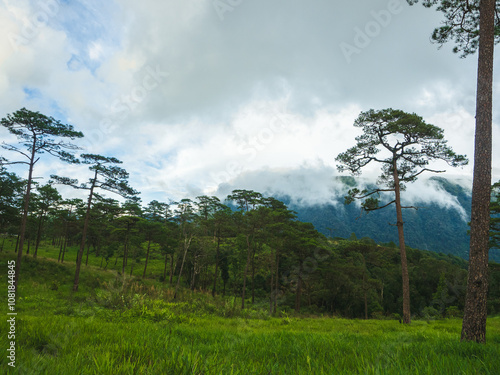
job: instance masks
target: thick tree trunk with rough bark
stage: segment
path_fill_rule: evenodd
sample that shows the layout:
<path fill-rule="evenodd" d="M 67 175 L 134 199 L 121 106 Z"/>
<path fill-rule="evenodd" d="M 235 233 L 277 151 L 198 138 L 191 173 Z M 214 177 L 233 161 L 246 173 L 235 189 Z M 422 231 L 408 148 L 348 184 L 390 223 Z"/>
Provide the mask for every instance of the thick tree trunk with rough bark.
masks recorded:
<path fill-rule="evenodd" d="M 481 0 L 480 7 L 480 29 L 477 84 L 476 121 L 473 189 L 472 194 L 471 229 L 468 276 L 467 289 L 461 338 L 462 341 L 473 341 L 484 343 L 486 339 L 486 333 L 488 277 L 489 229 L 490 213 L 489 209 L 491 188 L 492 127 L 492 95 L 495 9 L 495 0 Z"/>

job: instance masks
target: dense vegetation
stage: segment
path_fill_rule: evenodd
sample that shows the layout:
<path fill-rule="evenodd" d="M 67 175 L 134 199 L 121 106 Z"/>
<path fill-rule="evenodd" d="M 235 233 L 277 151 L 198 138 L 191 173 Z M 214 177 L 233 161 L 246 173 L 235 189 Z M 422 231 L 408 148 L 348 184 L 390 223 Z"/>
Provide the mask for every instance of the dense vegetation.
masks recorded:
<path fill-rule="evenodd" d="M 402 321 L 409 323 L 408 313 L 402 317 L 401 254 L 394 243 L 378 243 L 369 237 L 357 238 L 353 232 L 348 239 L 320 234 L 312 224 L 299 221 L 296 214 L 281 201 L 250 190 L 234 190 L 223 202 L 215 196 L 204 196 L 167 203 L 154 200 L 144 205 L 135 190 L 128 185 L 128 175 L 116 158 L 82 153 L 80 160 L 60 148 L 72 149 L 72 145 L 52 140 L 63 130 L 72 129 L 40 114 L 33 115 L 22 109 L 22 119 L 31 127 L 33 118 L 41 118 L 32 135 L 14 130 L 31 152 L 27 153 L 12 145 L 6 148 L 28 157 L 29 179 L 24 180 L 0 165 L 0 258 L 2 267 L 9 270 L 5 288 L 16 297 L 18 361 L 17 374 L 36 371 L 43 373 L 106 373 L 183 371 L 187 373 L 263 373 L 281 373 L 297 367 L 300 373 L 342 371 L 357 373 L 371 369 L 377 374 L 382 369 L 408 371 L 433 359 L 418 351 L 445 344 L 441 336 L 429 332 L 430 340 L 407 359 L 404 351 L 397 351 L 395 363 L 387 362 L 399 338 L 382 331 L 407 332 L 397 326 Z M 407 298 L 411 295 L 412 317 L 426 319 L 461 318 L 465 302 L 467 262 L 459 257 L 406 248 L 405 255 L 409 280 Z M 93 176 L 86 184 L 63 176 L 54 176 L 45 186 L 31 179 L 38 153 L 50 153 L 74 164 L 87 164 Z M 488 312 L 493 315 L 500 311 L 500 267 L 492 262 L 489 273 Z M 378 319 L 380 323 L 360 325 L 345 331 L 334 321 L 294 320 L 294 318 L 319 317 Z M 81 199 L 63 199 L 56 187 L 58 183 L 89 191 L 86 203 Z M 476 359 L 442 362 L 443 371 L 456 372 L 477 367 Z M 241 335 L 239 329 L 221 329 L 221 318 L 255 319 Z M 353 349 L 365 335 L 370 335 L 370 340 L 385 339 L 376 355 L 367 352 L 369 346 Z M 458 320 L 439 326 L 438 330 L 457 330 Z M 346 350 L 353 355 L 342 362 L 335 361 L 333 357 Z M 122 202 L 102 195 L 103 190 L 124 197 Z M 299 359 L 298 345 L 308 347 L 306 358 Z M 485 346 L 481 355 L 490 360 L 492 346 Z M 270 361 L 269 352 L 274 347 L 282 348 L 274 359 Z M 240 354 L 250 361 L 234 368 Z M 140 332 L 146 333 L 143 344 L 136 342 Z M 406 339 L 415 344 L 420 339 L 407 334 Z M 451 355 L 459 357 L 464 353 L 456 347 Z M 347 337 L 326 333 L 332 330 L 343 332 Z M 276 325 L 291 325 L 291 330 L 277 329 Z M 487 374 L 490 370 L 489 363 L 480 368 Z M 98 353 L 87 342 L 97 342 Z M 18 164 L 7 160 L 1 158 L 2 164 Z M 499 338 L 492 334 L 493 346 Z M 226 353 L 238 351 L 236 358 Z"/>
<path fill-rule="evenodd" d="M 430 202 L 417 202 L 418 210 L 408 210 L 403 214 L 406 225 L 405 232 L 405 240 L 408 245 L 415 248 L 458 256 L 464 259 L 468 259 L 469 237 L 467 233 L 469 229 L 468 222 L 470 215 L 471 200 L 470 191 L 452 181 L 439 177 L 431 177 L 428 182 L 436 185 L 436 188 L 445 191 L 451 198 L 457 202 L 457 208 L 447 207 Z M 339 199 L 332 203 L 309 205 L 302 203 L 295 203 L 287 197 L 279 197 L 298 213 L 298 218 L 302 221 L 311 222 L 322 234 L 343 237 L 349 237 L 353 232 L 360 237 L 368 236 L 378 242 L 393 242 L 397 244 L 397 232 L 386 224 L 395 222 L 396 216 L 393 210 L 382 210 L 371 212 L 367 215 L 360 215 L 360 208 L 355 205 L 343 205 L 343 199 Z M 357 179 L 350 177 L 338 178 L 337 183 L 344 187 L 346 191 L 353 186 L 362 185 Z M 500 261 L 500 252 L 494 250 L 490 252 L 490 260 Z"/>
<path fill-rule="evenodd" d="M 397 317 L 401 312 L 399 252 L 393 243 L 379 244 L 367 237 L 357 239 L 353 233 L 349 239 L 325 237 L 308 224 L 298 221 L 294 213 L 281 202 L 252 191 L 238 190 L 228 197 L 233 209 L 223 204 L 215 197 L 199 197 L 193 201 L 186 199 L 171 205 L 154 201 L 142 208 L 138 201 L 128 200 L 123 203 L 97 195 L 92 206 L 83 263 L 148 280 L 155 280 L 176 292 L 186 288 L 216 295 L 237 296 L 243 308 L 250 303 L 274 314 L 281 310 L 317 314 L 333 314 L 348 318 Z M 85 217 L 85 204 L 79 199 L 64 200 L 51 185 L 41 185 L 34 189 L 28 223 L 26 253 L 28 257 L 42 255 L 66 264 L 75 262 L 81 242 L 81 230 Z M 463 307 L 467 262 L 457 257 L 409 248 L 408 253 L 413 311 L 415 317 L 459 316 Z M 20 215 L 7 204 L 2 216 L 2 230 L 5 234 L 0 245 L 3 251 L 15 251 L 18 244 L 17 227 Z M 491 314 L 500 313 L 499 268 L 492 262 L 489 310 Z M 13 188 L 23 186 L 14 175 L 4 173 L 1 186 Z"/>

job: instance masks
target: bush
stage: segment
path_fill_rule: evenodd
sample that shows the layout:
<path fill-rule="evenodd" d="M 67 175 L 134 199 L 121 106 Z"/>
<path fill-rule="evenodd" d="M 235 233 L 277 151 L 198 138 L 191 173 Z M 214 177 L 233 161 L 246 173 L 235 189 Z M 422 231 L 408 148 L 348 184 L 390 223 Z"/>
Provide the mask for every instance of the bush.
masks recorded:
<path fill-rule="evenodd" d="M 436 319 L 440 317 L 441 317 L 441 313 L 433 307 L 430 306 L 423 308 L 420 314 L 424 319 Z"/>
<path fill-rule="evenodd" d="M 445 312 L 445 316 L 449 318 L 454 318 L 463 316 L 462 315 L 462 313 L 457 306 L 450 306 L 446 308 Z"/>

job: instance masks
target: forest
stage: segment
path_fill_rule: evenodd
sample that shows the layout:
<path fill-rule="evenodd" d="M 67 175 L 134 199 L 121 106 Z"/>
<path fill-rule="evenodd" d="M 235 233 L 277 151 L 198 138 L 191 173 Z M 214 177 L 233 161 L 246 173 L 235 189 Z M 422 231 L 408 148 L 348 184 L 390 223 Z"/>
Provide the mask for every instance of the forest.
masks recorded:
<path fill-rule="evenodd" d="M 283 310 L 309 314 L 329 314 L 350 318 L 401 318 L 401 252 L 394 243 L 378 244 L 368 236 L 358 239 L 354 233 L 350 238 L 328 237 L 317 231 L 312 224 L 299 221 L 296 213 L 279 200 L 251 190 L 235 190 L 222 201 L 216 196 L 200 196 L 167 203 L 154 200 L 144 205 L 135 190 L 128 185 L 128 174 L 117 158 L 81 153 L 78 159 L 64 149 L 72 151 L 73 145 L 55 140 L 58 135 L 73 139 L 84 135 L 52 118 L 23 109 L 1 121 L 33 144 L 27 143 L 31 156 L 16 145 L 3 145 L 7 149 L 26 157 L 31 174 L 38 159 L 35 151 L 53 154 L 70 163 L 88 165 L 91 177 L 87 183 L 79 183 L 75 179 L 53 175 L 46 184 L 24 180 L 6 168 L 11 163 L 4 157 L 1 171 L 0 204 L 2 242 L 0 249 L 17 253 L 19 264 L 23 255 L 37 258 L 42 250 L 59 263 L 74 262 L 76 266 L 73 290 L 78 290 L 81 265 L 97 264 L 102 270 L 116 270 L 118 275 L 155 280 L 173 291 L 173 300 L 184 289 L 238 298 L 242 309 L 249 305 L 265 306 L 271 316 Z M 467 274 L 467 261 L 454 256 L 407 248 L 412 315 L 419 318 L 456 317 L 463 311 Z M 500 313 L 500 268 L 493 262 L 490 268 L 489 314 Z M 64 199 L 56 188 L 63 185 L 89 191 L 87 202 L 82 199 Z M 104 196 L 106 192 L 122 197 L 122 201 Z M 22 283 L 23 275 L 17 273 L 15 281 Z M 498 222 L 492 218 L 492 231 Z M 498 204 L 492 204 L 492 211 L 498 209 Z"/>
<path fill-rule="evenodd" d="M 369 237 L 357 238 L 354 232 L 348 239 L 323 235 L 310 223 L 299 221 L 296 213 L 279 200 L 252 190 L 236 189 L 223 199 L 204 195 L 172 202 L 151 201 L 143 205 L 138 191 L 128 184 L 129 175 L 116 157 L 82 153 L 72 141 L 84 135 L 50 116 L 23 108 L 0 121 L 20 142 L 2 144 L 5 150 L 0 171 L 0 259 L 6 272 L 8 330 L 5 335 L 9 355 L 0 361 L 20 373 L 52 373 L 55 367 L 58 373 L 137 373 L 174 371 L 180 373 L 228 372 L 237 360 L 226 354 L 220 362 L 214 354 L 201 354 L 203 345 L 222 333 L 231 336 L 230 345 L 239 342 L 233 338 L 242 329 L 249 332 L 242 350 L 257 356 L 252 340 L 285 347 L 288 354 L 295 340 L 283 340 L 284 330 L 276 329 L 275 324 L 291 324 L 302 333 L 312 332 L 301 324 L 319 324 L 329 331 L 339 324 L 325 318 L 369 320 L 404 326 L 419 320 L 451 319 L 451 333 L 466 313 L 469 263 L 458 257 L 413 249 L 405 244 L 403 211 L 417 209 L 401 203 L 401 192 L 423 172 L 442 172 L 426 167 L 435 158 L 457 167 L 469 161 L 447 146 L 441 129 L 425 122 L 420 116 L 391 109 L 362 112 L 354 125 L 363 128 L 364 134 L 356 138 L 357 145 L 338 155 L 339 169 L 360 175 L 360 169 L 372 161 L 382 164 L 380 181 L 370 189 L 351 185 L 345 196 L 345 205 L 359 200 L 362 213 L 395 207 L 398 243 L 379 244 Z M 146 358 L 165 344 L 164 335 L 147 334 L 144 346 L 134 346 L 124 360 L 127 350 L 108 341 L 119 331 L 126 329 L 119 339 L 131 346 L 133 329 L 159 331 L 169 330 L 168 342 L 192 335 L 190 353 L 185 341 L 179 342 L 170 359 Z M 52 174 L 45 185 L 36 181 L 36 165 L 41 157 L 52 157 L 90 171 L 87 183 L 71 177 Z M 487 315 L 494 316 L 500 312 L 500 266 L 492 261 L 488 269 Z M 430 360 L 422 351 L 410 367 L 401 352 L 395 366 L 385 363 L 391 356 L 373 357 L 365 348 L 361 355 L 379 368 L 412 371 Z M 326 361 L 324 351 L 314 358 L 315 372 L 364 371 L 363 361 Z M 385 353 L 396 339 L 381 330 L 381 324 L 363 328 L 357 323 L 346 334 L 372 330 L 371 340 L 382 339 Z M 490 224 L 490 245 L 498 248 L 498 185 L 494 185 Z M 270 349 L 260 352 L 263 362 L 245 361 L 238 373 L 268 373 Z M 443 370 L 454 372 L 475 367 L 475 360 L 469 356 L 442 365 Z M 88 193 L 87 201 L 81 198 L 64 199 L 56 187 L 71 187 Z M 97 328 L 116 332 L 107 336 L 98 355 L 92 348 Z M 286 355 L 276 359 L 273 369 L 289 368 L 294 359 Z M 220 329 L 221 319 L 238 319 L 236 330 Z M 16 165 L 28 166 L 27 180 L 7 168 Z M 63 344 L 72 335 L 86 338 L 81 347 Z M 319 349 L 325 339 L 318 333 L 313 334 L 310 345 Z M 480 350 L 489 359 L 498 336 L 493 333 L 493 343 Z M 312 371 L 310 354 L 301 363 L 303 373 Z M 373 157 L 381 146 L 389 151 L 387 158 Z M 82 349 L 87 353 L 79 362 L 68 360 Z M 439 345 L 439 335 L 432 334 L 426 345 Z M 218 338 L 208 346 L 225 351 Z M 72 323 L 74 332 L 60 326 Z M 493 358 L 483 368 L 495 367 Z M 88 319 L 98 320 L 90 329 Z M 218 333 L 205 339 L 211 330 Z M 497 324 L 495 317 L 488 325 Z M 121 200 L 106 196 L 110 193 Z"/>

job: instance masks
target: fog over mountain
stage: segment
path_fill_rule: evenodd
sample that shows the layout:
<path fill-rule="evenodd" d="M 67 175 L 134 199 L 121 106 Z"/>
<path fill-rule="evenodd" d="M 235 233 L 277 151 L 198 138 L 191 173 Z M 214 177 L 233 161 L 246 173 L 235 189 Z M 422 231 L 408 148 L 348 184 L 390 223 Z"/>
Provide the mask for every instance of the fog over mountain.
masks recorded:
<path fill-rule="evenodd" d="M 335 206 L 341 203 L 349 188 L 344 184 L 343 179 L 334 168 L 320 163 L 314 165 L 304 165 L 298 168 L 282 169 L 273 169 L 269 168 L 261 170 L 242 173 L 228 183 L 220 184 L 214 195 L 224 198 L 233 190 L 242 188 L 257 191 L 268 196 L 287 196 L 293 205 L 323 205 L 330 204 Z M 429 174 L 423 176 L 414 183 L 407 185 L 407 189 L 402 193 L 402 197 L 404 205 L 413 205 L 417 206 L 430 203 L 446 209 L 453 209 L 463 216 L 464 221 L 468 220 L 466 212 L 454 195 L 447 191 L 434 178 L 442 175 L 439 174 Z M 471 187 L 472 180 L 461 176 L 446 175 L 449 180 L 468 191 Z M 356 182 L 361 189 L 376 184 L 376 174 L 366 177 L 356 177 Z"/>
<path fill-rule="evenodd" d="M 373 187 L 376 181 L 376 177 L 354 178 L 340 175 L 332 168 L 319 163 L 292 169 L 269 169 L 243 173 L 229 183 L 221 184 L 215 194 L 223 199 L 235 189 L 247 189 L 257 191 L 266 196 L 273 196 L 283 201 L 293 210 L 297 212 L 300 220 L 313 223 L 318 230 L 328 236 L 349 238 L 353 233 L 358 238 L 369 237 L 380 243 L 398 242 L 397 231 L 393 225 L 396 221 L 394 206 L 367 214 L 362 212 L 358 201 L 348 206 L 344 205 L 344 197 L 349 189 L 354 184 L 361 189 Z M 469 238 L 467 233 L 470 216 L 471 190 L 471 180 L 461 176 L 430 174 L 409 185 L 402 194 L 403 204 L 417 208 L 404 210 L 406 244 L 410 247 L 456 255 L 468 259 Z M 491 259 L 500 260 L 496 252 L 492 251 Z M 392 199 L 388 196 L 386 202 Z"/>

